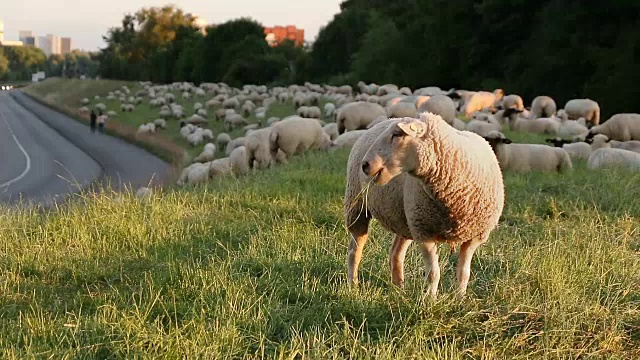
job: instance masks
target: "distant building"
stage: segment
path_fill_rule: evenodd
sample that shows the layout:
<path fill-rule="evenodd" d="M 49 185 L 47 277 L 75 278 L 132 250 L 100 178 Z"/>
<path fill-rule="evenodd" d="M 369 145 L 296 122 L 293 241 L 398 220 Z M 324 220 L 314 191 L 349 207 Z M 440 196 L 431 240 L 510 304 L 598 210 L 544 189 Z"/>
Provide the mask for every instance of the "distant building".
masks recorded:
<path fill-rule="evenodd" d="M 33 37 L 33 32 L 30 30 L 22 30 L 20 31 L 19 32 L 19 39 L 22 40 L 23 38 L 32 37 Z"/>
<path fill-rule="evenodd" d="M 72 46 L 72 42 L 71 38 L 67 37 L 61 37 L 60 40 L 60 53 L 62 54 L 66 54 L 71 52 Z"/>
<path fill-rule="evenodd" d="M 275 46 L 287 39 L 292 40 L 296 46 L 302 46 L 304 43 L 304 29 L 299 29 L 292 25 L 286 26 L 264 27 L 265 40 L 269 43 L 270 46 Z"/>
<path fill-rule="evenodd" d="M 37 38 L 33 36 L 28 36 L 24 37 L 21 37 L 20 39 L 24 44 L 26 46 L 30 46 L 37 47 L 38 43 Z"/>
<path fill-rule="evenodd" d="M 4 42 L 4 25 L 3 21 L 0 20 L 0 43 Z"/>
<path fill-rule="evenodd" d="M 39 36 L 38 39 L 38 48 L 42 50 L 45 54 L 47 56 L 51 55 L 52 46 L 51 41 L 48 37 L 44 36 Z"/>
<path fill-rule="evenodd" d="M 14 46 L 19 47 L 23 46 L 23 42 L 21 41 L 12 41 L 6 40 L 0 42 L 0 45 L 5 46 Z"/>
<path fill-rule="evenodd" d="M 61 47 L 60 40 L 57 36 L 50 34 L 38 37 L 37 41 L 38 43 L 38 47 L 44 52 L 47 57 L 53 54 L 60 54 L 60 49 Z"/>

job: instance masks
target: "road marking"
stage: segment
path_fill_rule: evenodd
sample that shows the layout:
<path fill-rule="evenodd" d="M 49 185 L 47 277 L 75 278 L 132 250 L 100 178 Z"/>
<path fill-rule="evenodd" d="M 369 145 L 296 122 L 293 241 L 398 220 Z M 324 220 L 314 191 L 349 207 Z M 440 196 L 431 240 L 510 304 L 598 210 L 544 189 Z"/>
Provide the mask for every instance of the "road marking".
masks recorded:
<path fill-rule="evenodd" d="M 31 159 L 27 152 L 17 138 L 11 127 L 5 117 L 0 113 L 0 117 L 4 120 L 15 142 L 24 155 L 26 159 L 26 166 L 24 171 L 18 176 L 13 179 L 6 182 L 0 185 L 0 189 L 7 187 L 12 184 L 24 178 L 31 168 Z"/>

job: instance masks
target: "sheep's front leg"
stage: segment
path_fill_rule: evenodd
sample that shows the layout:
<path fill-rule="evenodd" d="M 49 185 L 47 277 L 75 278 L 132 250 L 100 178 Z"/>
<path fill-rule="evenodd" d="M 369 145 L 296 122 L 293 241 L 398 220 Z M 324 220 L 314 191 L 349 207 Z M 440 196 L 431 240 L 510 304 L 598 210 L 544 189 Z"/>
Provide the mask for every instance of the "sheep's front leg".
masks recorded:
<path fill-rule="evenodd" d="M 470 267 L 473 255 L 476 250 L 480 245 L 486 241 L 484 238 L 480 240 L 474 240 L 468 241 L 462 244 L 460 250 L 458 263 L 456 271 L 456 276 L 458 283 L 458 289 L 457 294 L 458 298 L 463 298 L 466 292 L 471 271 Z"/>
<path fill-rule="evenodd" d="M 350 236 L 350 240 L 347 261 L 348 279 L 349 285 L 354 285 L 358 283 L 358 270 L 362 257 L 363 249 L 368 239 L 368 222 L 363 227 L 362 224 L 349 230 Z"/>
<path fill-rule="evenodd" d="M 439 259 L 437 251 L 437 244 L 435 240 L 426 240 L 419 242 L 421 252 L 424 260 L 426 277 L 429 284 L 428 293 L 431 297 L 435 298 L 437 294 L 438 287 L 440 279 Z"/>
<path fill-rule="evenodd" d="M 407 250 L 412 241 L 399 235 L 396 235 L 393 242 L 390 250 L 389 259 L 390 268 L 392 280 L 392 283 L 402 288 L 404 285 L 404 262 Z"/>

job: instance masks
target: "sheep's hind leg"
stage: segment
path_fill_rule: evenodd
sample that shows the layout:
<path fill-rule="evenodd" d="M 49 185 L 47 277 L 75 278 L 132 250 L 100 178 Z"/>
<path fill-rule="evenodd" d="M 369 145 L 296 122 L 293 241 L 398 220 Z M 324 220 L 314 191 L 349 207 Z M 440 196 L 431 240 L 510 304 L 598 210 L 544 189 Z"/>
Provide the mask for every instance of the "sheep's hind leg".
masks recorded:
<path fill-rule="evenodd" d="M 412 241 L 411 239 L 408 239 L 399 235 L 396 235 L 392 244 L 390 251 L 389 257 L 390 271 L 391 271 L 392 283 L 402 288 L 404 285 L 404 262 L 406 255 L 407 250 Z"/>
<path fill-rule="evenodd" d="M 476 239 L 465 242 L 461 245 L 459 254 L 459 258 L 457 267 L 456 272 L 456 276 L 458 283 L 458 289 L 457 294 L 458 298 L 463 298 L 466 292 L 471 271 L 470 267 L 473 255 L 476 250 L 481 244 L 485 242 L 485 239 Z"/>
<path fill-rule="evenodd" d="M 440 277 L 439 257 L 437 251 L 437 244 L 435 240 L 419 241 L 420 248 L 425 266 L 425 271 L 428 283 L 429 283 L 428 293 L 432 298 L 436 298 Z"/>

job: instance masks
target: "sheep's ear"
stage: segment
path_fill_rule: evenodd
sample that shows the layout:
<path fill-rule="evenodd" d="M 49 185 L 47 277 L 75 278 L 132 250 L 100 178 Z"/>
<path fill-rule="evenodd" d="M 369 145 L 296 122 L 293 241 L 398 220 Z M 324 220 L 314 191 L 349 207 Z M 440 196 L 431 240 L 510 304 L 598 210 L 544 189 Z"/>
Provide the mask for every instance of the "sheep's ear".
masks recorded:
<path fill-rule="evenodd" d="M 408 123 L 399 123 L 397 126 L 406 134 L 413 137 L 418 138 L 422 137 L 426 133 L 426 128 L 424 123 L 420 121 L 413 121 Z"/>
<path fill-rule="evenodd" d="M 554 143 L 555 141 L 555 139 L 545 139 L 545 142 L 550 143 Z"/>
<path fill-rule="evenodd" d="M 513 142 L 509 139 L 507 138 L 503 138 L 505 139 L 502 139 L 502 143 L 506 144 L 510 144 Z"/>

